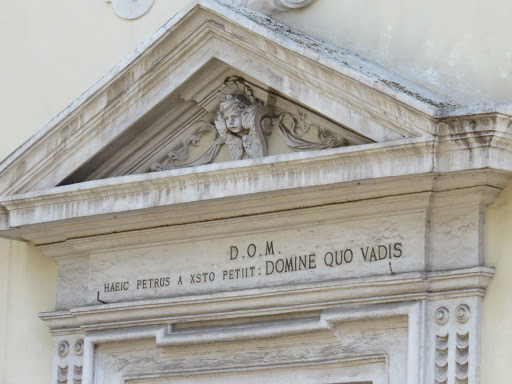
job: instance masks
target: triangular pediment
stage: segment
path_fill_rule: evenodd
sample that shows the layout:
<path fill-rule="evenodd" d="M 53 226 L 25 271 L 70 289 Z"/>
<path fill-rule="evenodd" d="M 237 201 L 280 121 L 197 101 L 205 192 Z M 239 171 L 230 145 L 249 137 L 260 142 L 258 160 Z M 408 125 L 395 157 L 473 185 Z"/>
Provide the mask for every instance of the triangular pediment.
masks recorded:
<path fill-rule="evenodd" d="M 63 185 L 104 178 L 169 170 L 208 164 L 245 159 L 253 159 L 293 152 L 310 151 L 372 143 L 374 140 L 333 121 L 277 92 L 271 86 L 261 83 L 214 58 L 138 121 L 61 183 Z M 239 128 L 229 127 L 228 112 L 236 116 Z"/>
<path fill-rule="evenodd" d="M 379 68 L 343 51 L 294 31 L 258 13 L 212 0 L 196 2 L 176 16 L 147 42 L 2 164 L 0 190 L 2 194 L 14 194 L 91 180 L 148 172 L 156 170 L 234 160 L 227 145 L 216 145 L 216 155 L 206 161 L 202 157 L 212 147 L 217 132 L 205 130 L 206 124 L 214 124 L 215 113 L 220 102 L 219 93 L 227 78 L 240 77 L 266 109 L 266 117 L 276 119 L 281 117 L 283 129 L 293 134 L 288 139 L 267 127 L 261 140 L 268 140 L 265 156 L 297 151 L 383 142 L 433 133 L 433 123 L 428 114 L 436 103 L 447 103 L 443 98 L 431 99 L 397 85 L 395 75 L 383 76 Z M 290 140 L 312 145 L 290 145 Z M 243 158 L 253 156 L 242 148 Z M 316 145 L 323 141 L 330 141 L 328 145 Z"/>
<path fill-rule="evenodd" d="M 391 188 L 398 194 L 413 186 L 423 191 L 432 189 L 430 175 L 478 169 L 512 171 L 511 106 L 458 106 L 344 50 L 306 36 L 259 13 L 215 0 L 197 0 L 170 20 L 160 30 L 0 165 L 0 234 L 6 237 L 45 242 L 135 228 L 171 225 L 317 204 L 361 198 Z M 379 179 L 384 183 L 361 191 L 360 183 Z M 485 183 L 493 184 L 493 173 L 482 176 Z M 425 175 L 425 180 L 410 182 L 405 179 Z M 344 195 L 339 195 L 340 184 L 346 189 Z M 48 224 L 55 225 L 50 236 Z"/>

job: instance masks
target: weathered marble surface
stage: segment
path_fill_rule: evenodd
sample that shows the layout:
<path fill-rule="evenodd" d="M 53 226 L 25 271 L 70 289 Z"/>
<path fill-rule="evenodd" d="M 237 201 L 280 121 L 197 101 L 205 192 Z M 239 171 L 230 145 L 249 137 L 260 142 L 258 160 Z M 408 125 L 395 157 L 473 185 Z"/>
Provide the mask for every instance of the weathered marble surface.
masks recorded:
<path fill-rule="evenodd" d="M 54 382 L 111 383 L 183 383 L 258 382 L 262 377 L 283 382 L 367 382 L 397 384 L 479 382 L 481 302 L 494 270 L 486 266 L 483 252 L 485 210 L 510 180 L 512 169 L 512 110 L 510 106 L 459 106 L 341 50 L 296 32 L 256 12 L 211 0 L 200 0 L 190 5 L 63 113 L 0 165 L 0 235 L 31 242 L 59 263 L 57 310 L 41 315 L 55 337 Z M 143 173 L 194 131 L 195 123 L 213 115 L 218 108 L 217 91 L 228 76 L 239 76 L 251 83 L 256 98 L 280 113 L 304 114 L 350 141 L 351 145 L 317 151 L 287 153 L 277 141 L 268 140 L 269 156 L 232 157 L 228 151 L 219 154 L 219 162 L 189 168 Z M 344 251 L 338 265 L 329 266 L 328 254 Z"/>

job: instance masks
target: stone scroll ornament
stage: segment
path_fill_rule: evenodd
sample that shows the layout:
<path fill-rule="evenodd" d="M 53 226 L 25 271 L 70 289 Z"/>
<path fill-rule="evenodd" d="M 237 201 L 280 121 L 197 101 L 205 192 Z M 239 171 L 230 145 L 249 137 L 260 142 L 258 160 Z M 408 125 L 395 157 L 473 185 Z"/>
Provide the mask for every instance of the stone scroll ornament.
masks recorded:
<path fill-rule="evenodd" d="M 301 137 L 309 131 L 310 126 L 307 122 L 305 114 L 301 112 L 295 117 L 290 113 L 286 112 L 276 116 L 270 115 L 269 109 L 262 101 L 255 98 L 249 85 L 241 77 L 229 77 L 219 89 L 220 102 L 216 110 L 213 124 L 202 120 L 196 124 L 192 134 L 186 138 L 165 157 L 159 162 L 151 166 L 151 171 L 159 171 L 208 164 L 214 161 L 223 145 L 227 146 L 232 160 L 238 160 L 252 158 L 261 158 L 267 156 L 267 137 L 275 130 L 289 147 L 295 151 L 319 150 L 329 148 L 335 148 L 349 145 L 348 141 L 325 129 L 318 128 L 318 142 L 305 140 Z M 213 141 L 208 150 L 195 160 L 190 160 L 193 149 L 201 144 L 202 136 L 208 132 L 213 132 Z"/>

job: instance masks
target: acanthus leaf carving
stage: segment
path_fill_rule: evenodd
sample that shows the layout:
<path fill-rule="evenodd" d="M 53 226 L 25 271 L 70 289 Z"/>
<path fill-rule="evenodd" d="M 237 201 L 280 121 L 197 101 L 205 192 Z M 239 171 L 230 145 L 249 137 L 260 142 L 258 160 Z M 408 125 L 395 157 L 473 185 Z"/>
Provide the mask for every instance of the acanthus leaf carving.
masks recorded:
<path fill-rule="evenodd" d="M 213 123 L 202 121 L 197 123 L 192 133 L 188 136 L 164 158 L 151 166 L 150 171 L 159 171 L 208 164 L 214 162 L 223 144 L 227 146 L 232 160 L 238 160 L 250 158 L 261 158 L 267 156 L 267 137 L 275 130 L 290 149 L 294 151 L 307 151 L 334 148 L 350 145 L 348 140 L 322 127 L 317 128 L 317 142 L 311 141 L 302 138 L 310 129 L 311 125 L 307 122 L 305 113 L 299 110 L 295 116 L 288 112 L 283 112 L 276 116 L 272 116 L 267 106 L 253 95 L 252 89 L 243 78 L 234 76 L 227 78 L 219 90 L 219 103 L 216 110 Z M 213 132 L 212 144 L 203 154 L 193 161 L 189 161 L 193 148 L 200 145 L 202 136 L 208 132 Z"/>
<path fill-rule="evenodd" d="M 196 125 L 192 134 L 182 141 L 182 143 L 159 162 L 152 165 L 151 171 L 160 171 L 206 164 L 211 163 L 215 158 L 220 150 L 223 143 L 216 130 L 214 125 L 204 121 L 200 121 Z M 214 133 L 212 145 L 201 157 L 193 161 L 188 161 L 193 147 L 199 146 L 203 135 L 208 132 L 212 132 Z"/>
<path fill-rule="evenodd" d="M 265 117 L 264 124 L 268 124 L 276 129 L 279 134 L 288 147 L 295 151 L 301 151 L 320 150 L 330 148 L 335 148 L 349 145 L 349 142 L 345 139 L 337 136 L 331 132 L 321 128 L 318 129 L 318 142 L 307 141 L 301 138 L 302 135 L 306 133 L 309 129 L 298 126 L 297 121 L 290 113 L 284 113 L 275 118 Z M 286 117 L 289 119 L 291 127 L 287 129 L 285 122 Z M 265 132 L 271 132 L 271 129 L 266 129 Z"/>

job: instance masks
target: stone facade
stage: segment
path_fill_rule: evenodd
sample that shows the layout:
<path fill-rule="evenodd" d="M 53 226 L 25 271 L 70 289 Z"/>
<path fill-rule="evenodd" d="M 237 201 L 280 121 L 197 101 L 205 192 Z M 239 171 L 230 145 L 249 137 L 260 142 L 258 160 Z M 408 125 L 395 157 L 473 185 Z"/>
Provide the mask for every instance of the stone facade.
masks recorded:
<path fill-rule="evenodd" d="M 484 263 L 485 209 L 509 183 L 512 169 L 512 108 L 500 105 L 461 106 L 348 53 L 305 35 L 256 12 L 226 2 L 196 1 L 155 34 L 140 52 L 124 61 L 43 130 L 0 165 L 1 236 L 34 243 L 41 252 L 59 263 L 56 311 L 40 314 L 54 337 L 53 383 L 258 383 L 262 382 L 339 383 L 480 383 L 482 300 L 495 271 Z"/>

